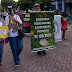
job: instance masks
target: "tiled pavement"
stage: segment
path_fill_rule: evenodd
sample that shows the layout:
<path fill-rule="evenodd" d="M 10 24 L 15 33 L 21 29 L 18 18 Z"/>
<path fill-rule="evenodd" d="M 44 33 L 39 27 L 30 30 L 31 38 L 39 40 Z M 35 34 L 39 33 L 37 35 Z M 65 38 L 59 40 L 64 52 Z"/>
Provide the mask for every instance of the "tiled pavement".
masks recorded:
<path fill-rule="evenodd" d="M 66 40 L 65 40 L 61 42 L 56 43 L 56 48 L 51 50 L 47 50 L 46 53 L 47 53 L 45 57 L 45 54 L 44 56 L 40 56 L 35 53 L 33 53 L 31 52 L 30 37 L 25 37 L 23 40 L 24 47 L 22 52 L 20 56 L 21 60 L 20 67 L 15 67 L 15 64 L 14 66 L 11 50 L 9 44 L 7 44 L 4 46 L 3 61 L 4 65 L 0 70 L 0 72 L 72 72 L 72 33 L 71 31 L 69 32 L 70 31 L 66 32 Z"/>
<path fill-rule="evenodd" d="M 25 37 L 23 40 L 24 47 L 22 52 L 20 56 L 21 60 L 20 67 L 15 67 L 14 63 L 13 62 L 12 54 L 9 44 L 7 44 L 4 46 L 3 61 L 4 65 L 0 70 L 0 72 L 72 72 L 72 33 L 71 31 L 69 32 L 70 31 L 66 32 L 66 40 L 65 40 L 61 42 L 56 43 L 56 48 L 51 50 L 47 50 L 46 53 L 47 53 L 45 57 L 45 54 L 44 56 L 40 56 L 35 53 L 33 53 L 31 52 L 30 37 Z"/>
<path fill-rule="evenodd" d="M 11 50 L 9 44 L 4 45 L 4 46 L 3 61 L 4 65 L 0 70 L 0 72 L 72 72 L 72 31 L 67 31 L 66 34 L 66 40 L 64 40 L 61 42 L 56 43 L 56 48 L 51 50 L 47 50 L 46 52 L 46 56 L 44 55 L 45 56 L 40 56 L 35 53 L 32 53 L 31 50 L 30 37 L 24 37 L 23 42 L 24 47 L 22 52 L 20 56 L 21 60 L 20 67 L 15 67 L 14 62 L 13 64 L 13 59 Z"/>

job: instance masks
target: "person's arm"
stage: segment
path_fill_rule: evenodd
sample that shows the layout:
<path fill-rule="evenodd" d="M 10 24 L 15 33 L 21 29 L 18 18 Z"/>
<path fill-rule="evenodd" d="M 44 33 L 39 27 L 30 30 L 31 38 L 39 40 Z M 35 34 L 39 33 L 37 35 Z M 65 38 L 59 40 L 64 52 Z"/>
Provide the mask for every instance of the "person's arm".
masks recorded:
<path fill-rule="evenodd" d="M 10 24 L 11 20 L 9 18 L 9 22 L 8 27 L 10 30 L 11 26 L 11 22 Z"/>
<path fill-rule="evenodd" d="M 22 26 L 22 22 L 21 24 L 17 19 L 13 18 L 13 22 L 14 21 L 17 23 L 21 26 Z"/>
<path fill-rule="evenodd" d="M 13 18 L 13 22 L 14 21 L 20 25 L 18 26 L 22 26 L 22 22 L 19 16 L 17 14 L 17 19 Z"/>
<path fill-rule="evenodd" d="M 62 22 L 64 19 L 62 15 L 61 20 Z"/>
<path fill-rule="evenodd" d="M 10 16 L 7 16 L 5 19 L 5 25 L 8 26 L 9 30 L 11 27 L 10 20 L 11 22 Z"/>

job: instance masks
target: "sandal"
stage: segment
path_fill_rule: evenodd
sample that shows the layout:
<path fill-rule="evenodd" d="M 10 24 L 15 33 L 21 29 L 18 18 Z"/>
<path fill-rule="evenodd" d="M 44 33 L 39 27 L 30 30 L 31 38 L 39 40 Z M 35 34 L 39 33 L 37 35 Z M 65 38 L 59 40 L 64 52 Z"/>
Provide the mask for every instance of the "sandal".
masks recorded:
<path fill-rule="evenodd" d="M 63 40 L 66 40 L 64 37 Z"/>

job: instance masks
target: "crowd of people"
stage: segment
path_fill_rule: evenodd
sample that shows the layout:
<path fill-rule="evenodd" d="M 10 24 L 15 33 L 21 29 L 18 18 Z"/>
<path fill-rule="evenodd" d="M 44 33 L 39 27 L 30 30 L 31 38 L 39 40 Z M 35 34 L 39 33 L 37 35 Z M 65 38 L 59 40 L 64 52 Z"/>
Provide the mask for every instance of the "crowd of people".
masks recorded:
<path fill-rule="evenodd" d="M 8 36 L 8 40 L 12 51 L 12 54 L 13 54 L 13 59 L 14 59 L 14 62 L 16 66 L 19 66 L 20 63 L 20 59 L 19 56 L 23 48 L 23 41 L 22 41 L 22 38 L 19 37 L 19 35 L 18 35 L 18 26 L 22 26 L 22 21 L 17 13 L 17 11 L 14 10 L 13 12 L 11 11 L 11 13 L 9 11 L 8 12 L 6 11 L 4 13 L 0 12 L 0 20 L 3 17 L 5 21 L 5 25 L 8 26 L 9 29 L 9 36 Z M 62 12 L 62 15 L 61 15 L 61 28 L 63 32 L 62 37 L 65 40 L 65 33 L 67 29 L 67 18 L 66 18 L 66 13 L 65 12 Z M 3 46 L 4 46 L 4 39 L 3 38 L 0 38 L 0 69 L 4 65 L 2 64 Z M 40 6 L 39 4 L 36 4 L 34 5 L 34 11 L 41 11 Z M 37 52 L 38 55 L 43 55 L 43 54 L 46 54 L 45 50 L 42 51 L 39 51 Z M 56 10 L 54 12 L 55 15 L 60 15 L 60 11 L 59 10 Z M 3 25 L 3 23 L 2 24 Z M 15 23 L 13 24 L 13 23 Z M 12 14 L 12 15 L 11 14 Z"/>

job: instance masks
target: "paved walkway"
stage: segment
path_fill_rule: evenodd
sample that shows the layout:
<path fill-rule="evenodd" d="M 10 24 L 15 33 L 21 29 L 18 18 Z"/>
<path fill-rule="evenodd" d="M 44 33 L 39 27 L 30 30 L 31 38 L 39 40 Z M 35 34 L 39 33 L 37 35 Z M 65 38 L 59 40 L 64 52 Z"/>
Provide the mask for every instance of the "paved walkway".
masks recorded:
<path fill-rule="evenodd" d="M 72 72 L 72 32 L 67 32 L 66 35 L 66 40 L 65 40 L 61 42 L 56 43 L 56 48 L 51 50 L 47 50 L 46 53 L 47 53 L 45 57 L 45 54 L 44 56 L 40 56 L 35 53 L 31 53 L 31 49 L 30 45 L 31 47 L 30 42 L 30 38 L 28 37 L 26 37 L 23 39 L 24 43 L 23 41 L 24 46 L 23 50 L 20 56 L 21 60 L 20 67 L 15 67 L 13 61 L 11 50 L 9 44 L 6 44 L 4 47 L 3 61 L 4 65 L 0 70 L 0 72 Z"/>
<path fill-rule="evenodd" d="M 0 70 L 0 72 L 72 72 L 72 33 L 71 31 L 67 31 L 66 34 L 66 40 L 64 40 L 61 42 L 56 43 L 56 48 L 51 50 L 47 50 L 46 53 L 47 53 L 45 57 L 45 54 L 44 56 L 40 56 L 35 53 L 32 53 L 31 50 L 30 37 L 24 37 L 23 42 L 24 47 L 22 52 L 20 56 L 21 60 L 20 67 L 15 67 L 13 60 L 12 54 L 9 44 L 4 45 L 4 46 L 3 61 L 4 65 Z"/>

